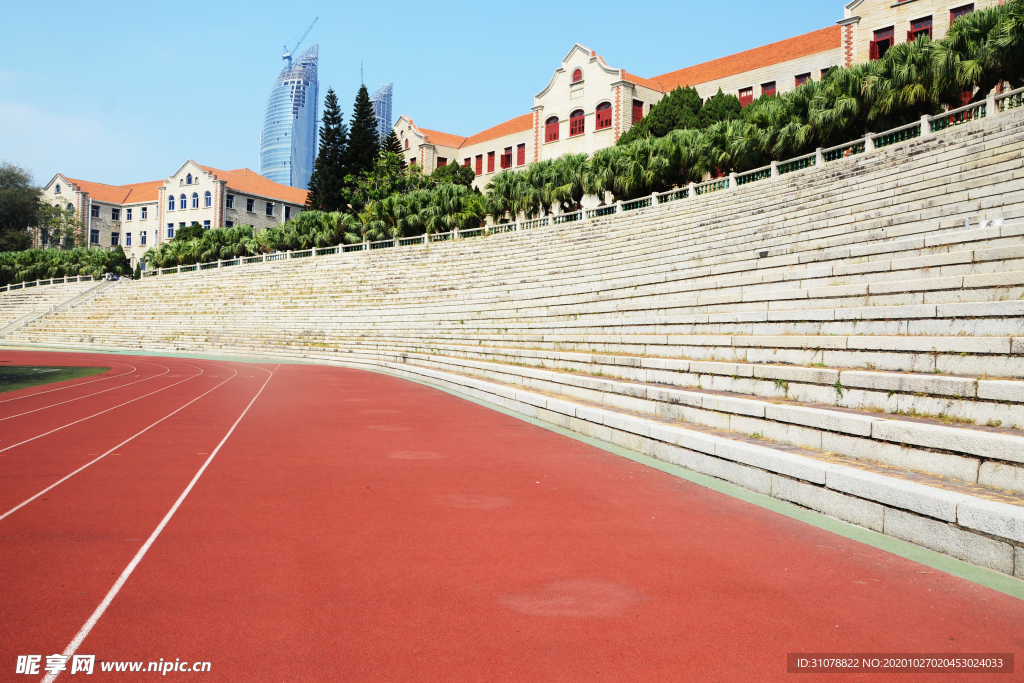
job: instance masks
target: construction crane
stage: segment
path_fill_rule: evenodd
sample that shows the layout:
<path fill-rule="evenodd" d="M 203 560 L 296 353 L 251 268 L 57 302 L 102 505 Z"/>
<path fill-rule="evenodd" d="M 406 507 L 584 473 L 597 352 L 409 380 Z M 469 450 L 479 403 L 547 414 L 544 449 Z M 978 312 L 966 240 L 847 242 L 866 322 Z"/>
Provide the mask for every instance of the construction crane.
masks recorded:
<path fill-rule="evenodd" d="M 289 51 L 287 45 L 284 46 L 284 54 L 282 55 L 282 59 L 287 60 L 289 69 L 291 67 L 291 63 L 292 56 L 308 35 L 318 20 L 318 16 L 314 20 L 302 35 L 292 49 Z"/>

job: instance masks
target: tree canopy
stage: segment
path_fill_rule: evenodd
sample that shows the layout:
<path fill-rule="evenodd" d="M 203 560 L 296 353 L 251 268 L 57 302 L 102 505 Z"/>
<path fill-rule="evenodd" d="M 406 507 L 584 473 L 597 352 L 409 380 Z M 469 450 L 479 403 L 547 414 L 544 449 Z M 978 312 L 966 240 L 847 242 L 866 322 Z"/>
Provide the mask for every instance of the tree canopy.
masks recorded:
<path fill-rule="evenodd" d="M 28 171 L 10 163 L 1 163 L 0 168 L 0 251 L 12 251 L 25 249 L 31 245 L 31 239 L 28 229 L 36 225 L 41 205 L 38 188 L 33 186 L 32 178 Z"/>
<path fill-rule="evenodd" d="M 334 212 L 342 208 L 342 192 L 346 173 L 345 164 L 345 156 L 347 147 L 348 129 L 344 123 L 336 95 L 333 89 L 329 89 L 325 98 L 324 109 L 319 137 L 319 147 L 308 189 L 307 207 Z"/>

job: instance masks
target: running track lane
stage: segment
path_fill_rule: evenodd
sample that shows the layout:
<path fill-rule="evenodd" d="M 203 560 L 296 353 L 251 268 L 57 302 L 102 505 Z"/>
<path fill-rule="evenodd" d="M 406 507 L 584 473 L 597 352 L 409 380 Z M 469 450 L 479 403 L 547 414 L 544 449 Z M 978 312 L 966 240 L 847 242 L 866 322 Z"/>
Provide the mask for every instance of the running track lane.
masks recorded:
<path fill-rule="evenodd" d="M 0 514 L 28 496 L 102 454 L 172 410 L 210 388 L 235 372 L 222 365 L 206 365 L 202 362 L 170 360 L 163 367 L 172 369 L 170 377 L 124 389 L 114 403 L 108 398 L 84 406 L 89 409 L 82 413 L 82 406 L 75 406 L 73 415 L 63 416 L 70 408 L 29 415 L 19 419 L 22 434 L 14 443 L 0 448 Z"/>
<path fill-rule="evenodd" d="M 225 384 L 223 380 L 235 373 L 221 366 L 222 388 L 207 394 L 106 457 L 0 521 L 0 542 L 9 552 L 0 557 L 0 642 L 19 651 L 33 642 L 58 636 L 70 640 L 163 516 L 223 434 L 255 392 L 253 386 L 258 378 L 261 383 L 267 374 L 242 365 L 232 364 L 242 373 Z M 165 415 L 213 387 L 196 387 L 192 397 L 179 397 L 162 406 Z M 67 463 L 66 470 L 78 465 L 77 459 Z M 40 614 L 50 615 L 46 620 L 37 619 Z M 136 432 L 148 425 L 136 424 Z"/>
<path fill-rule="evenodd" d="M 0 422 L 0 454 L 7 452 L 15 445 L 50 431 L 100 413 L 109 408 L 123 404 L 129 400 L 200 374 L 202 370 L 193 365 L 189 367 L 159 362 L 150 364 L 140 364 L 140 370 L 131 376 L 120 378 L 98 394 L 69 401 L 67 397 L 50 395 L 6 404 L 3 417 L 8 418 Z M 73 391 L 89 394 L 88 387 L 77 388 Z M 177 369 L 172 372 L 172 365 Z"/>
<path fill-rule="evenodd" d="M 15 351 L 4 349 L 0 351 L 0 364 L 7 366 L 16 365 L 43 365 L 54 362 L 59 362 L 64 366 L 108 367 L 111 369 L 103 373 L 51 384 L 45 384 L 0 394 L 0 406 L 8 406 L 13 402 L 21 401 L 36 396 L 57 394 L 84 385 L 94 385 L 98 389 L 104 383 L 116 378 L 130 376 L 138 371 L 138 367 L 115 358 L 97 359 L 94 354 L 87 355 L 67 353 L 56 358 L 50 353 Z"/>
<path fill-rule="evenodd" d="M 213 662 L 213 680 L 478 681 L 785 681 L 786 652 L 1015 652 L 1024 652 L 1024 602 L 712 491 L 430 388 L 367 372 L 311 366 L 282 366 L 77 651 L 104 660 L 154 661 L 160 658 Z M 69 640 L 67 615 L 40 611 L 26 618 L 38 626 L 26 652 L 61 652 Z M 966 680 L 1020 680 L 1019 675 L 972 675 Z M 15 592 L 31 591 L 39 577 L 21 578 Z M 942 680 L 941 676 L 914 674 L 885 680 Z M 111 520 L 93 516 L 97 537 Z M 122 462 L 126 478 L 142 461 Z M 68 524 L 55 516 L 39 523 Z M 819 675 L 815 680 L 858 680 Z"/>

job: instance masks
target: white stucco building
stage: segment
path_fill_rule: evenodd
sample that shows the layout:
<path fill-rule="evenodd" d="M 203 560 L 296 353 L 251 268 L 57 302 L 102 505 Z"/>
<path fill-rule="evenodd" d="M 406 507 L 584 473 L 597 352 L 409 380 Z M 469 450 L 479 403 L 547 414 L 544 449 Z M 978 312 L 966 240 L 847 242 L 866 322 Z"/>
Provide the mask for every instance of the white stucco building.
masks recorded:
<path fill-rule="evenodd" d="M 275 183 L 248 169 L 225 171 L 200 165 L 190 159 L 166 179 L 118 186 L 71 178 L 58 172 L 41 191 L 43 201 L 73 209 L 83 222 L 84 234 L 90 247 L 108 248 L 120 245 L 135 265 L 146 251 L 173 237 L 177 229 L 197 223 L 207 228 L 225 227 L 235 225 L 251 225 L 258 229 L 279 225 L 292 218 L 304 209 L 307 194 L 305 190 Z M 34 232 L 35 246 L 46 246 L 49 236 L 37 228 Z"/>
<path fill-rule="evenodd" d="M 481 190 L 496 172 L 568 153 L 591 152 L 614 145 L 620 136 L 650 111 L 650 107 L 676 87 L 693 86 L 704 100 L 719 91 L 736 95 L 744 107 L 760 95 L 786 92 L 809 80 L 819 80 L 829 69 L 879 58 L 893 44 L 911 40 L 923 33 L 935 39 L 943 37 L 954 18 L 981 8 L 1001 4 L 1001 0 L 853 0 L 844 7 L 844 18 L 835 25 L 772 44 L 647 78 L 610 64 L 595 51 L 580 44 L 573 45 L 535 99 L 529 112 L 468 137 L 421 127 L 408 115 L 399 116 L 394 127 L 409 162 L 420 163 L 426 174 L 450 162 L 473 167 Z"/>

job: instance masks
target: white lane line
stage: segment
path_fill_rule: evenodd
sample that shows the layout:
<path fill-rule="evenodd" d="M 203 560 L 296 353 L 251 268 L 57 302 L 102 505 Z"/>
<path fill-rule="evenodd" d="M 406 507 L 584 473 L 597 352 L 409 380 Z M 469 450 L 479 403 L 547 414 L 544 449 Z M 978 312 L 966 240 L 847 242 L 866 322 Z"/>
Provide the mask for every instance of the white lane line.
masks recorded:
<path fill-rule="evenodd" d="M 8 399 L 0 400 L 0 404 L 13 401 L 21 400 L 54 392 L 78 387 L 97 382 L 107 381 L 111 379 L 128 375 L 137 370 L 139 368 L 129 365 L 132 369 L 130 371 L 116 375 L 112 375 L 89 381 L 44 391 L 34 393 Z"/>
<path fill-rule="evenodd" d="M 112 391 L 157 378 L 169 373 L 170 369 L 164 366 L 153 364 L 157 367 L 164 367 L 165 372 L 156 375 L 106 389 L 49 405 L 6 417 L 0 418 L 0 422 L 58 406 L 93 396 Z"/>
<path fill-rule="evenodd" d="M 1 454 L 13 448 L 38 439 L 66 428 L 93 418 L 147 397 L 191 380 L 203 374 L 203 370 L 192 366 L 187 366 L 199 370 L 198 374 L 144 395 L 138 397 L 91 415 L 69 423 L 33 437 L 4 448 L 0 450 Z"/>
<path fill-rule="evenodd" d="M 70 659 L 106 610 L 156 539 L 168 523 L 214 458 L 265 388 L 280 365 L 279 363 L 273 372 L 268 370 L 268 377 L 262 386 L 203 464 L 180 496 L 119 577 L 103 600 L 64 651 L 63 655 Z M 43 683 L 51 683 L 59 674 L 49 673 L 42 679 Z"/>
<path fill-rule="evenodd" d="M 235 377 L 238 373 L 234 370 L 235 374 L 204 393 L 186 403 L 177 409 L 153 423 L 94 459 L 59 480 L 1 515 L 0 520 L 4 519 L 16 511 L 69 479 L 75 475 L 109 455 L 128 443 L 207 395 Z"/>

